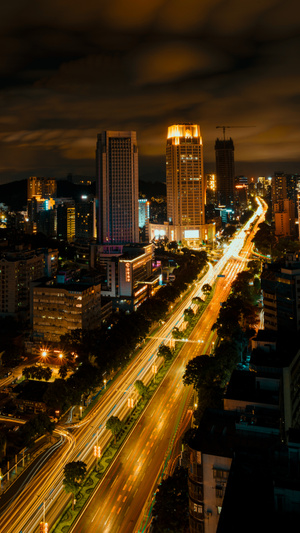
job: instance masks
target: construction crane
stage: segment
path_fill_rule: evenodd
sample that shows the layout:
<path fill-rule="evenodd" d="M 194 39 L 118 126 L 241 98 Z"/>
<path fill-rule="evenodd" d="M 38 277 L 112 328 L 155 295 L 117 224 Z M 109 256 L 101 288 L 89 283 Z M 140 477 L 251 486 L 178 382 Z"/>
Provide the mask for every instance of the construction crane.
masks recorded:
<path fill-rule="evenodd" d="M 255 126 L 216 126 L 216 128 L 222 128 L 223 130 L 224 142 L 225 140 L 225 130 L 229 128 L 248 128 L 257 127 Z"/>

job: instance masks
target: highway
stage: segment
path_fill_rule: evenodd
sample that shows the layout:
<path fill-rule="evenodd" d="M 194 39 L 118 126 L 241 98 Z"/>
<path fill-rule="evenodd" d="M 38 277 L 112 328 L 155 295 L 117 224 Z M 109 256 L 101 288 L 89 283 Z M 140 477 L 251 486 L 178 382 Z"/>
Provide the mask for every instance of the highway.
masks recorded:
<path fill-rule="evenodd" d="M 166 378 L 142 416 L 132 435 L 123 448 L 119 456 L 90 500 L 81 517 L 69 531 L 80 533 L 87 531 L 95 533 L 100 531 L 104 533 L 127 533 L 144 531 L 147 525 L 147 518 L 153 495 L 167 465 L 166 460 L 171 449 L 180 421 L 184 421 L 186 412 L 191 404 L 193 391 L 191 387 L 183 387 L 182 378 L 187 362 L 193 357 L 208 352 L 215 337 L 212 327 L 216 320 L 220 309 L 220 303 L 226 300 L 229 294 L 231 284 L 238 272 L 244 270 L 244 261 L 252 249 L 253 232 L 243 241 L 243 233 L 232 246 L 235 256 L 228 261 L 223 271 L 224 277 L 218 279 L 215 295 L 201 319 L 189 338 L 191 342 L 183 343 L 183 347 Z M 242 251 L 242 260 L 238 255 L 238 251 Z M 239 248 L 242 242 L 243 250 Z M 257 221 L 255 228 L 262 218 Z"/>
<path fill-rule="evenodd" d="M 84 420 L 72 426 L 72 437 L 63 426 L 58 429 L 66 434 L 66 444 L 55 452 L 48 461 L 28 484 L 27 488 L 16 497 L 13 505 L 1 517 L 0 528 L 7 533 L 26 533 L 37 532 L 43 515 L 43 506 L 45 502 L 46 520 L 51 528 L 56 518 L 70 500 L 70 496 L 65 493 L 62 487 L 62 474 L 65 463 L 74 460 L 84 460 L 89 466 L 95 461 L 92 451 L 97 439 L 103 450 L 112 436 L 105 428 L 106 420 L 113 414 L 123 419 L 128 412 L 127 397 L 138 398 L 133 384 L 138 378 L 146 382 L 151 379 L 153 362 L 157 359 L 156 352 L 163 339 L 171 339 L 171 330 L 182 322 L 184 310 L 190 305 L 193 297 L 201 294 L 201 286 L 205 283 L 212 284 L 224 268 L 225 278 L 218 278 L 215 296 L 189 339 L 196 342 L 186 342 L 163 383 L 159 388 L 129 439 L 123 447 L 120 455 L 103 479 L 96 493 L 73 531 L 84 531 L 123 532 L 135 531 L 138 526 L 144 506 L 151 496 L 162 469 L 179 423 L 178 416 L 184 417 L 190 404 L 192 391 L 183 387 L 181 379 L 187 360 L 210 349 L 215 338 L 211 328 L 219 312 L 220 302 L 225 301 L 230 290 L 230 285 L 236 274 L 244 268 L 243 260 L 251 250 L 251 235 L 244 233 L 250 226 L 250 220 L 248 227 L 241 231 L 228 247 L 220 261 L 214 266 L 176 307 L 170 318 L 161 328 L 156 338 L 150 339 L 137 357 L 120 376 L 116 379 Z M 239 255 L 246 239 L 242 260 Z"/>

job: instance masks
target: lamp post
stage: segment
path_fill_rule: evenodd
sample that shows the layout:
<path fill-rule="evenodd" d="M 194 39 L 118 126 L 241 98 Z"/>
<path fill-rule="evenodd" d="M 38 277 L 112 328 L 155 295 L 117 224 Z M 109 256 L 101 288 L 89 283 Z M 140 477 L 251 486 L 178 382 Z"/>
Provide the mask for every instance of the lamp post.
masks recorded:
<path fill-rule="evenodd" d="M 192 427 L 194 427 L 194 425 L 195 419 L 194 414 L 197 409 L 198 405 L 197 403 L 194 403 L 194 406 L 192 416 Z"/>
<path fill-rule="evenodd" d="M 104 389 L 106 389 L 106 385 L 107 381 L 105 378 L 103 381 L 104 385 Z"/>
<path fill-rule="evenodd" d="M 152 372 L 154 376 L 154 381 L 155 383 L 155 379 L 157 372 L 157 366 L 158 365 L 154 364 L 152 366 Z"/>
<path fill-rule="evenodd" d="M 97 434 L 96 445 L 94 445 L 94 456 L 96 459 L 96 472 L 98 469 L 98 463 L 99 459 L 101 456 L 101 448 L 98 442 L 98 431 L 97 429 Z"/>
<path fill-rule="evenodd" d="M 128 407 L 133 408 L 134 406 L 134 399 L 130 397 L 127 399 L 127 401 Z"/>

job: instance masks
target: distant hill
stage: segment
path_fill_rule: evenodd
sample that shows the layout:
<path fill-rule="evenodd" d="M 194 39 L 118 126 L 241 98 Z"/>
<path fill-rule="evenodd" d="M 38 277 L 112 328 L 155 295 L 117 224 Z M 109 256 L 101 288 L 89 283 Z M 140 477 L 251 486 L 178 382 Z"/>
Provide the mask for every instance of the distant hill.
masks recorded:
<path fill-rule="evenodd" d="M 0 203 L 3 203 L 8 206 L 15 211 L 20 211 L 26 206 L 27 202 L 27 179 L 16 181 L 0 185 Z"/>
<path fill-rule="evenodd" d="M 151 199 L 153 197 L 157 197 L 166 196 L 166 184 L 162 182 L 159 181 L 153 182 L 144 181 L 140 180 L 139 185 L 139 192 L 143 194 L 147 199 Z"/>

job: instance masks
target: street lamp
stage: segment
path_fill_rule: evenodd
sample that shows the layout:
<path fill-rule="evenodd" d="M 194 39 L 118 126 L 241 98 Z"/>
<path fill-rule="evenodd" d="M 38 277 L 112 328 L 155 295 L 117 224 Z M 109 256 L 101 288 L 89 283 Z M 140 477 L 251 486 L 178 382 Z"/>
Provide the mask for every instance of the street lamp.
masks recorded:
<path fill-rule="evenodd" d="M 96 445 L 94 445 L 94 456 L 96 459 L 96 470 L 98 470 L 98 463 L 99 459 L 101 456 L 101 448 L 98 441 L 99 434 L 99 430 L 97 430 Z"/>
<path fill-rule="evenodd" d="M 154 376 L 154 381 L 155 383 L 155 379 L 157 372 L 157 366 L 158 365 L 154 364 L 152 366 L 152 372 Z"/>
<path fill-rule="evenodd" d="M 128 398 L 127 401 L 128 407 L 133 408 L 134 406 L 134 399 L 132 398 Z"/>
<path fill-rule="evenodd" d="M 80 410 L 80 419 L 82 419 L 82 410 L 83 408 L 81 404 L 79 408 Z"/>
<path fill-rule="evenodd" d="M 106 389 L 106 385 L 107 381 L 105 378 L 103 381 L 104 385 L 104 389 Z"/>

